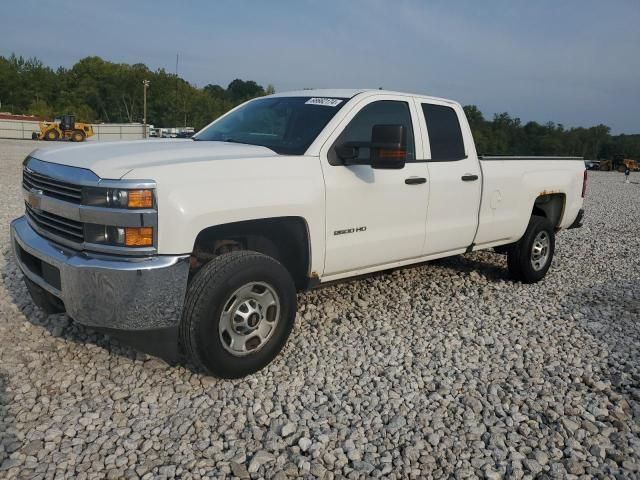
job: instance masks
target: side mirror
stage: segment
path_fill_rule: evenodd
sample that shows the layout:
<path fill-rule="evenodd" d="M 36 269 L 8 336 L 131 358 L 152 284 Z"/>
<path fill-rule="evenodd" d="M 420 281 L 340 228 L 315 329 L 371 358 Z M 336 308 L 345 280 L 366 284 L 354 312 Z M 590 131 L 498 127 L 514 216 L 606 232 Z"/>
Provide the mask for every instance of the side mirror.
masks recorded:
<path fill-rule="evenodd" d="M 371 164 L 372 168 L 381 169 L 402 169 L 405 165 L 407 159 L 406 138 L 406 131 L 404 125 L 375 125 L 372 127 L 371 142 Z"/>
<path fill-rule="evenodd" d="M 335 152 L 339 159 L 343 161 L 346 165 L 347 164 L 358 157 L 358 147 L 349 143 L 344 143 L 346 144 L 339 145 L 335 147 Z"/>

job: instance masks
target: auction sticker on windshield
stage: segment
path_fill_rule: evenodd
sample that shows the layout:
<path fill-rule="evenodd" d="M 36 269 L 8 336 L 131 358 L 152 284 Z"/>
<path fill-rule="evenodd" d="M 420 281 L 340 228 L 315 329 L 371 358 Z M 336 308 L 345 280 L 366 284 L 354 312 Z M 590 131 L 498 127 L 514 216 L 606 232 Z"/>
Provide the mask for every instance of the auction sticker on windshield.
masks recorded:
<path fill-rule="evenodd" d="M 306 101 L 305 104 L 318 105 L 331 107 L 335 107 L 341 103 L 343 103 L 341 99 L 328 98 L 320 97 L 314 97 Z"/>

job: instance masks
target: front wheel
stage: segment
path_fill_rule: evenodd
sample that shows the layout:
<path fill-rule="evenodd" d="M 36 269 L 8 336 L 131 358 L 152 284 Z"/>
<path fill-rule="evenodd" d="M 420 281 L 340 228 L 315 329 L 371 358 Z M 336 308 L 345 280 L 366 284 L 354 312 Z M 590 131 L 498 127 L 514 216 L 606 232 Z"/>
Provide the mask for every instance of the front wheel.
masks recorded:
<path fill-rule="evenodd" d="M 271 257 L 253 251 L 236 251 L 217 257 L 204 266 L 194 277 L 187 291 L 180 332 L 182 346 L 189 359 L 197 366 L 215 376 L 225 378 L 238 378 L 256 372 L 271 362 L 284 346 L 293 326 L 296 312 L 296 290 L 290 274 L 281 264 Z"/>
<path fill-rule="evenodd" d="M 523 237 L 517 242 L 509 247 L 508 254 L 508 269 L 513 278 L 524 283 L 534 283 L 540 281 L 546 274 L 551 264 L 555 249 L 555 235 L 553 226 L 549 220 L 544 217 L 533 215 Z"/>
<path fill-rule="evenodd" d="M 53 129 L 51 129 L 46 132 L 44 136 L 44 139 L 48 141 L 55 141 L 59 139 L 59 134 L 57 130 Z"/>

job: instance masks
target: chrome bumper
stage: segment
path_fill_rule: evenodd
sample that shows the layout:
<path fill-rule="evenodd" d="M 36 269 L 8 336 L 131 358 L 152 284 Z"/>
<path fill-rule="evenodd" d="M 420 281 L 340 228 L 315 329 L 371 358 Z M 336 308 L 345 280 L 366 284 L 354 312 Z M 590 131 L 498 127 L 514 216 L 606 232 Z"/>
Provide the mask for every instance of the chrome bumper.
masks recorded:
<path fill-rule="evenodd" d="M 24 216 L 11 222 L 11 233 L 12 245 L 16 261 L 25 276 L 37 285 L 62 301 L 66 311 L 73 320 L 88 326 L 113 330 L 141 331 L 174 328 L 179 324 L 186 290 L 189 267 L 189 255 L 171 256 L 160 255 L 138 258 L 80 252 L 54 243 L 37 234 L 28 223 Z"/>

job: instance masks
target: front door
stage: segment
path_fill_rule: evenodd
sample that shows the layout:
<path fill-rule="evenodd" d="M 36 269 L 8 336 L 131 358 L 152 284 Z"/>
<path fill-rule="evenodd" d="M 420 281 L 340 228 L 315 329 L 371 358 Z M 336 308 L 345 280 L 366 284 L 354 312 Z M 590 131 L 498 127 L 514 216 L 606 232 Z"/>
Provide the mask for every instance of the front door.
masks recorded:
<path fill-rule="evenodd" d="M 326 250 L 324 276 L 335 275 L 345 272 L 354 271 L 420 256 L 425 238 L 425 225 L 429 187 L 426 162 L 417 162 L 416 158 L 422 158 L 422 143 L 420 137 L 416 138 L 417 112 L 410 96 L 382 94 L 364 99 L 355 105 L 321 149 L 321 160 L 326 188 Z M 369 165 L 344 165 L 337 155 L 335 148 L 347 142 L 366 143 L 370 141 L 373 125 L 403 124 L 407 133 L 407 162 L 403 168 L 395 170 L 374 169 Z M 359 148 L 358 157 L 364 161 L 369 157 L 369 148 Z"/>

